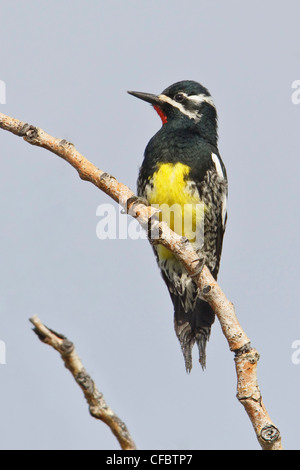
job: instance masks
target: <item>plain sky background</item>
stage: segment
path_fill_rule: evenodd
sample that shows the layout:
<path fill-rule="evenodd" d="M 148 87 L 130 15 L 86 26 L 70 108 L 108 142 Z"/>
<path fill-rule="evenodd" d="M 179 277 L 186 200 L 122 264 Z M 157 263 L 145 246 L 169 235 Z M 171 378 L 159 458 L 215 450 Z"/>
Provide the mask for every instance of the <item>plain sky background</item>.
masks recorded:
<path fill-rule="evenodd" d="M 219 148 L 229 175 L 229 215 L 219 278 L 220 286 L 234 303 L 241 324 L 260 354 L 258 377 L 263 399 L 271 418 L 280 429 L 285 449 L 300 449 L 299 418 L 300 366 L 292 362 L 292 343 L 300 338 L 299 299 L 299 199 L 300 149 L 299 140 L 300 106 L 292 103 L 292 82 L 300 79 L 300 1 L 177 0 L 33 1 L 0 1 L 0 79 L 6 83 L 6 104 L 0 104 L 0 112 L 39 126 L 52 135 L 70 140 L 85 157 L 135 190 L 137 173 L 147 142 L 162 124 L 150 106 L 126 94 L 126 89 L 157 93 L 180 79 L 197 80 L 210 90 L 219 113 Z M 139 449 L 260 449 L 249 419 L 236 398 L 236 380 L 233 357 L 216 321 L 207 350 L 207 369 L 203 373 L 195 353 L 193 371 L 187 376 L 179 344 L 173 330 L 173 312 L 169 295 L 159 273 L 150 245 L 146 240 L 99 240 L 96 235 L 98 205 L 112 202 L 91 184 L 81 181 L 74 169 L 55 155 L 28 144 L 14 135 L 1 130 L 1 203 L 0 338 L 6 345 L 6 365 L 0 365 L 1 389 L 0 412 L 0 449 L 120 449 L 117 441 L 106 426 L 90 417 L 83 395 L 56 352 L 39 342 L 32 332 L 29 317 L 37 313 L 44 323 L 74 341 L 77 351 L 110 406 L 125 421 Z"/>

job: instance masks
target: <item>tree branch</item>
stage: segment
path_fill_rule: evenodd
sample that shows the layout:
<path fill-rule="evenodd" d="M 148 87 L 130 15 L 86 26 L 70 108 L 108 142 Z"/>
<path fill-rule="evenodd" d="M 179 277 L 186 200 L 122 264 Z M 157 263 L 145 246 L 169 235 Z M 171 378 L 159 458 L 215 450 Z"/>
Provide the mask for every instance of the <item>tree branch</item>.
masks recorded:
<path fill-rule="evenodd" d="M 160 243 L 172 251 L 183 264 L 198 285 L 202 298 L 209 302 L 219 320 L 224 334 L 228 342 L 231 351 L 235 352 L 235 361 L 237 377 L 237 398 L 243 405 L 250 419 L 261 447 L 267 450 L 282 450 L 280 432 L 271 420 L 262 401 L 261 395 L 258 385 L 256 372 L 259 355 L 257 351 L 251 347 L 249 339 L 241 327 L 235 314 L 234 306 L 226 297 L 206 266 L 202 267 L 199 263 L 197 255 L 188 240 L 171 231 L 167 224 L 158 220 L 156 210 L 141 203 L 131 190 L 112 176 L 97 168 L 79 153 L 72 144 L 66 141 L 52 137 L 41 129 L 9 117 L 0 113 L 0 127 L 24 138 L 28 143 L 42 147 L 56 154 L 67 161 L 78 171 L 80 178 L 92 183 L 107 194 L 138 220 L 141 225 L 149 232 L 149 226 L 151 226 L 151 234 L 156 233 L 155 237 L 149 237 L 150 243 Z"/>
<path fill-rule="evenodd" d="M 89 406 L 90 413 L 93 417 L 102 421 L 107 424 L 119 442 L 120 445 L 123 450 L 136 450 L 135 444 L 126 426 L 107 404 L 103 397 L 103 394 L 99 392 L 93 380 L 88 374 L 75 350 L 74 344 L 65 337 L 47 328 L 36 315 L 29 319 L 34 326 L 34 331 L 42 342 L 49 345 L 59 352 L 64 363 L 67 369 L 69 369 L 75 380 L 83 392 Z"/>

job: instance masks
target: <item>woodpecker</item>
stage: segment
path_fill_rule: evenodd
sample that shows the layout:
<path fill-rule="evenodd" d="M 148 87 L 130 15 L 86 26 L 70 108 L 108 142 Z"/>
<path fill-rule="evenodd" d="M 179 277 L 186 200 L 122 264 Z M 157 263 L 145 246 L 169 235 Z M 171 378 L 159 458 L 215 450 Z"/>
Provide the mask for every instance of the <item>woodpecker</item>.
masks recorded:
<path fill-rule="evenodd" d="M 228 186 L 226 170 L 218 149 L 217 111 L 209 91 L 196 81 L 184 80 L 167 87 L 160 95 L 133 91 L 127 91 L 132 95 L 151 104 L 162 120 L 162 127 L 150 140 L 145 150 L 143 163 L 140 168 L 137 184 L 137 195 L 151 205 L 158 206 L 161 219 L 167 222 L 171 229 L 180 235 L 188 238 L 196 252 L 201 266 L 206 265 L 215 279 L 217 278 L 227 217 L 227 200 Z M 203 370 L 206 366 L 206 347 L 215 315 L 209 304 L 200 298 L 197 286 L 182 264 L 167 248 L 158 244 L 153 247 L 162 276 L 168 288 L 174 307 L 174 327 L 182 349 L 187 373 L 192 370 L 192 349 L 196 342 L 199 352 L 199 361 Z M 191 222 L 185 223 L 187 219 Z"/>

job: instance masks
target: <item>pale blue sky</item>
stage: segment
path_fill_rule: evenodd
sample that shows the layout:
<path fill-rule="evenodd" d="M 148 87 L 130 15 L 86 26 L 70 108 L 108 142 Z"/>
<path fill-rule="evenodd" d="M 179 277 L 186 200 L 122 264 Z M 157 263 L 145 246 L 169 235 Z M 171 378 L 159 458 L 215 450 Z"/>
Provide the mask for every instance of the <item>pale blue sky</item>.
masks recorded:
<path fill-rule="evenodd" d="M 261 355 L 257 374 L 264 401 L 274 423 L 280 428 L 285 449 L 299 448 L 299 408 L 300 366 L 292 363 L 292 343 L 300 339 L 298 288 L 299 280 L 299 138 L 300 104 L 292 104 L 292 82 L 300 79 L 299 2 L 218 0 L 156 1 L 35 1 L 0 1 L 1 55 L 0 79 L 6 83 L 6 104 L 0 104 L 0 111 L 41 127 L 54 136 L 68 139 L 90 160 L 134 189 L 145 146 L 161 123 L 148 104 L 135 100 L 125 92 L 129 89 L 158 93 L 178 79 L 197 80 L 210 90 L 219 112 L 219 148 L 229 176 L 229 215 L 219 279 L 219 283 L 235 305 L 239 320 Z M 1 449 L 119 449 L 118 443 L 107 427 L 89 416 L 85 399 L 56 353 L 35 338 L 27 319 L 35 313 L 50 327 L 67 335 L 76 345 L 77 351 L 108 403 L 127 424 L 139 449 L 259 449 L 256 438 L 242 406 L 236 401 L 234 361 L 216 321 L 207 350 L 207 368 L 204 373 L 196 360 L 191 375 L 186 375 L 181 351 L 173 330 L 173 311 L 167 290 L 160 277 L 151 248 L 146 240 L 99 240 L 96 235 L 98 205 L 111 202 L 106 195 L 79 179 L 75 171 L 59 158 L 1 130 L 1 201 L 0 340 L 6 344 L 6 365 L 1 365 L 0 440 Z"/>

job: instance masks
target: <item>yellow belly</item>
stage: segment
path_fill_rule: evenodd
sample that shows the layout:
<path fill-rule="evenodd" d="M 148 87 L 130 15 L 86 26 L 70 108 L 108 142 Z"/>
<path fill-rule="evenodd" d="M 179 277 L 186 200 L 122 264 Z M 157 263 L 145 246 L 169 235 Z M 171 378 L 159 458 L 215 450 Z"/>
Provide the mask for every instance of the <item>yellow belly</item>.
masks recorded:
<path fill-rule="evenodd" d="M 190 171 L 190 167 L 181 163 L 171 164 L 173 163 L 165 163 L 160 165 L 158 169 L 149 180 L 150 185 L 148 187 L 146 196 L 150 204 L 160 210 L 160 220 L 166 222 L 171 229 L 178 234 L 187 238 L 194 243 L 198 227 L 203 224 L 205 205 L 200 199 L 197 189 L 192 190 L 188 182 L 188 176 Z M 167 259 L 173 257 L 172 253 L 163 246 L 158 245 L 157 248 L 158 255 L 160 259 Z"/>

